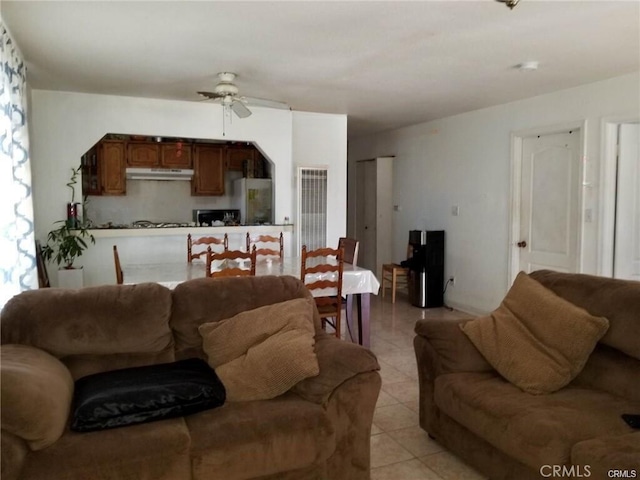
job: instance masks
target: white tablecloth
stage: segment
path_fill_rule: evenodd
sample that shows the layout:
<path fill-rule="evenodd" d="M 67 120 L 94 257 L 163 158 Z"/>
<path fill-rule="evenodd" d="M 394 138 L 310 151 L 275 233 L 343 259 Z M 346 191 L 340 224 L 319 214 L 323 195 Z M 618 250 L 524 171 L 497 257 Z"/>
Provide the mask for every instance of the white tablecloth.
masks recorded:
<path fill-rule="evenodd" d="M 191 264 L 185 263 L 132 264 L 123 266 L 124 284 L 134 284 L 148 282 L 156 282 L 169 288 L 173 289 L 180 283 L 192 279 L 205 277 L 205 263 L 195 262 Z M 372 271 L 344 263 L 342 295 L 369 293 L 377 294 L 380 284 Z M 258 260 L 256 267 L 256 276 L 275 275 L 289 275 L 299 278 L 300 274 L 301 261 L 300 257 L 289 257 L 282 260 Z"/>

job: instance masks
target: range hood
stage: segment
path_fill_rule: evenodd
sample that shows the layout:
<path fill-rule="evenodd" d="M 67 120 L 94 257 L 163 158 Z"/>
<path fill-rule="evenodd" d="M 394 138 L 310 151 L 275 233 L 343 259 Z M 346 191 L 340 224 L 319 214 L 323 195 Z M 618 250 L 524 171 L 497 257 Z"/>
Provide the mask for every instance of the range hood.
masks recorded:
<path fill-rule="evenodd" d="M 189 180 L 193 177 L 194 171 L 193 169 L 172 169 L 150 168 L 126 168 L 126 178 L 132 180 Z"/>

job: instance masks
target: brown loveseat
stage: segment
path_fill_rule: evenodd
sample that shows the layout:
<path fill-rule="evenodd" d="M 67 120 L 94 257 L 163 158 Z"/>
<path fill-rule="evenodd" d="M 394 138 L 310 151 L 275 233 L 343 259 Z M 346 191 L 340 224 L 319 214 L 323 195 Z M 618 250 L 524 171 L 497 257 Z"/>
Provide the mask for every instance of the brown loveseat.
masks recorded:
<path fill-rule="evenodd" d="M 299 382 L 291 391 L 270 400 L 225 403 L 220 407 L 183 417 L 87 433 L 72 432 L 67 423 L 59 439 L 42 448 L 28 433 L 42 428 L 50 415 L 69 415 L 69 410 L 61 411 L 56 395 L 65 396 L 65 392 L 49 391 L 40 405 L 20 403 L 3 387 L 2 398 L 23 412 L 2 411 L 2 479 L 83 479 L 143 480 L 216 479 L 368 479 L 370 469 L 369 446 L 372 417 L 381 383 L 375 356 L 366 349 L 323 333 L 315 310 L 316 340 L 315 347 L 320 369 L 319 375 Z M 9 344 L 30 345 L 57 357 L 74 380 L 89 374 L 121 368 L 170 362 L 191 357 L 206 359 L 197 327 L 203 323 L 234 317 L 239 312 L 291 299 L 311 297 L 303 284 L 293 277 L 220 278 L 187 281 L 172 291 L 156 284 L 93 287 L 77 290 L 47 289 L 25 292 L 11 299 L 1 313 L 3 364 L 15 360 L 4 356 Z M 41 374 L 25 368 L 25 380 Z M 27 349 L 36 364 L 39 360 L 30 347 L 17 347 Z M 46 375 L 64 375 L 60 371 Z"/>
<path fill-rule="evenodd" d="M 421 320 L 416 323 L 414 345 L 418 363 L 420 394 L 420 424 L 432 437 L 492 479 L 537 479 L 553 477 L 607 479 L 626 471 L 628 476 L 640 477 L 640 431 L 631 429 L 621 418 L 622 413 L 640 413 L 640 283 L 579 274 L 567 274 L 541 270 L 529 275 L 559 296 L 597 316 L 607 317 L 610 324 L 609 330 L 597 345 L 581 373 L 570 383 L 556 392 L 544 395 L 535 395 L 524 392 L 498 375 L 459 327 L 469 318 L 457 321 Z"/>

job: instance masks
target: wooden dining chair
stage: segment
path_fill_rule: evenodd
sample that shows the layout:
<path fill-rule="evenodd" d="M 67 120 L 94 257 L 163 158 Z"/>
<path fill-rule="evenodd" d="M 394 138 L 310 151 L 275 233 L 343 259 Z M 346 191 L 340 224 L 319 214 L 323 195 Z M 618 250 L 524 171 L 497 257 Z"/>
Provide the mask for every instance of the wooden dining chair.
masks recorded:
<path fill-rule="evenodd" d="M 249 252 L 254 245 L 256 248 L 256 254 L 259 256 L 278 256 L 281 260 L 283 257 L 283 234 L 281 231 L 279 237 L 268 235 L 259 235 L 252 238 L 249 232 L 246 235 L 246 251 Z M 271 248 L 263 244 L 272 244 Z"/>
<path fill-rule="evenodd" d="M 344 252 L 344 263 L 352 264 L 353 266 L 357 265 L 358 254 L 359 250 L 359 241 L 352 238 L 344 237 L 339 238 L 338 248 L 343 248 Z"/>
<path fill-rule="evenodd" d="M 189 233 L 187 237 L 187 241 L 188 263 L 192 263 L 192 260 L 199 258 L 207 253 L 207 248 L 213 245 L 221 245 L 224 251 L 228 251 L 228 235 L 225 233 L 223 238 L 219 238 L 210 236 L 197 238 L 195 241 Z M 204 247 L 197 247 L 195 253 L 194 251 L 193 246 L 199 246 L 201 245 Z"/>
<path fill-rule="evenodd" d="M 116 277 L 116 281 L 118 285 L 122 285 L 123 283 L 123 270 L 122 270 L 118 252 L 117 247 L 116 245 L 113 245 L 113 250 L 115 269 Z"/>
<path fill-rule="evenodd" d="M 321 318 L 323 329 L 328 322 L 335 330 L 335 336 L 340 338 L 342 299 L 343 258 L 344 254 L 344 249 L 319 248 L 308 252 L 305 244 L 302 248 L 301 263 L 301 280 L 310 291 L 329 289 L 331 293 L 321 296 L 313 296 Z M 334 257 L 334 261 L 329 260 Z"/>
<path fill-rule="evenodd" d="M 398 288 L 402 288 L 406 289 L 408 294 L 409 274 L 409 268 L 401 266 L 400 264 L 395 263 L 383 264 L 382 269 L 381 283 L 382 297 L 385 298 L 385 288 L 389 288 L 389 282 L 392 293 L 392 304 L 394 304 L 396 299 L 396 291 Z M 407 259 L 411 257 L 412 253 L 411 245 L 407 245 Z"/>
<path fill-rule="evenodd" d="M 211 277 L 250 276 L 255 276 L 256 262 L 256 248 L 254 246 L 251 252 L 244 252 L 240 250 L 227 250 L 218 253 L 213 252 L 209 246 L 206 253 L 207 258 L 206 263 L 206 277 Z M 250 260 L 249 268 L 244 268 L 241 266 L 246 260 Z M 213 270 L 214 262 L 219 262 L 215 270 Z"/>

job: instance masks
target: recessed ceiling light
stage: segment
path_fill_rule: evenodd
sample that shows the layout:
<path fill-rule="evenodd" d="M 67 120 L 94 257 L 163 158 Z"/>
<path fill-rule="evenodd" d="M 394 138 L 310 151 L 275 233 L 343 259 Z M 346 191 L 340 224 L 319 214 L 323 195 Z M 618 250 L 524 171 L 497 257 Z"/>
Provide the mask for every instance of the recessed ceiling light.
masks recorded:
<path fill-rule="evenodd" d="M 539 62 L 537 61 L 526 61 L 521 63 L 514 66 L 514 68 L 523 71 L 532 71 L 537 70 L 539 66 Z"/>

